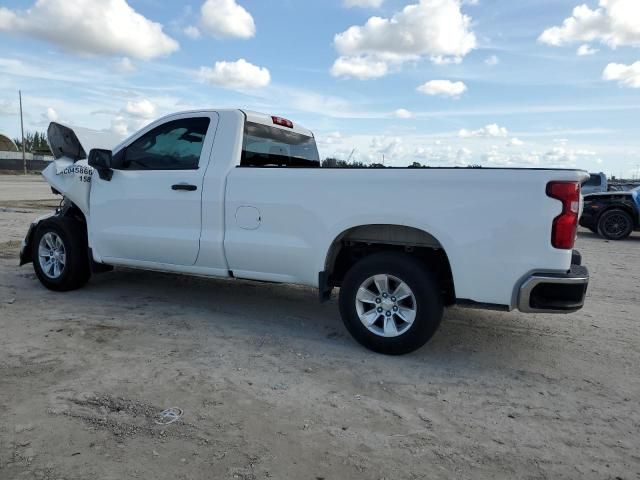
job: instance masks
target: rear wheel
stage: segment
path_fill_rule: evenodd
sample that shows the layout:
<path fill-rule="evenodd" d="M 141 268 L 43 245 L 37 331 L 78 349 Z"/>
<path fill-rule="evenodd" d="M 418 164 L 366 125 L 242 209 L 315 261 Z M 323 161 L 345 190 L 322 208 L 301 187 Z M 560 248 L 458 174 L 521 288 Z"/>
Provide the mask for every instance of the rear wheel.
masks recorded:
<path fill-rule="evenodd" d="M 86 230 L 81 222 L 67 217 L 53 217 L 42 222 L 38 227 L 34 235 L 32 255 L 35 273 L 40 281 L 46 288 L 56 291 L 68 291 L 80 288 L 86 284 L 90 277 L 90 269 L 87 246 Z"/>
<path fill-rule="evenodd" d="M 622 209 L 614 209 L 606 211 L 602 214 L 598 221 L 598 233 L 609 240 L 621 240 L 627 238 L 631 233 L 633 229 L 633 221 L 630 215 Z"/>
<path fill-rule="evenodd" d="M 375 254 L 364 258 L 351 268 L 343 280 L 339 299 L 341 315 L 347 329 L 360 344 L 378 353 L 397 355 L 409 353 L 423 346 L 433 335 L 439 326 L 443 315 L 442 297 L 435 281 L 427 270 L 413 257 L 401 253 L 390 252 Z"/>

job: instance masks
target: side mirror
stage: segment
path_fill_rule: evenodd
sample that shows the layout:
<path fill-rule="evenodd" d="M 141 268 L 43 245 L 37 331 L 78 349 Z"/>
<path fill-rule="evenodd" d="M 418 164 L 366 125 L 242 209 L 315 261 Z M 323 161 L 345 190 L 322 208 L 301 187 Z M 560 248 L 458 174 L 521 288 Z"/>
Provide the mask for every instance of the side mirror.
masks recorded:
<path fill-rule="evenodd" d="M 92 149 L 89 154 L 88 161 L 88 165 L 96 169 L 101 179 L 110 181 L 113 175 L 112 166 L 112 153 L 110 150 L 100 149 Z"/>

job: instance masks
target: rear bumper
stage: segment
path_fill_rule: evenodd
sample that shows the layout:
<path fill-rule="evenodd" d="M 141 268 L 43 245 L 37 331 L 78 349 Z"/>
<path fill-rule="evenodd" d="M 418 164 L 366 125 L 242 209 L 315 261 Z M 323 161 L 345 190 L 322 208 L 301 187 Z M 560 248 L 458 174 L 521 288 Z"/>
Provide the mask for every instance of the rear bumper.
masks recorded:
<path fill-rule="evenodd" d="M 586 267 L 581 265 L 581 257 L 578 252 L 574 252 L 573 263 L 569 272 L 564 274 L 548 273 L 535 273 L 529 276 L 522 284 L 519 291 L 518 308 L 521 312 L 532 313 L 569 313 L 577 311 L 583 307 L 589 280 L 589 273 Z"/>

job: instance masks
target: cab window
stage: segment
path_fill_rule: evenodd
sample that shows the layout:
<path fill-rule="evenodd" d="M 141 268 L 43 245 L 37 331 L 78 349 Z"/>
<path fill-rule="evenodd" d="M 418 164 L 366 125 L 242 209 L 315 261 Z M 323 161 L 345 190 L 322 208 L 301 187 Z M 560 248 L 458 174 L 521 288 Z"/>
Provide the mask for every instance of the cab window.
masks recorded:
<path fill-rule="evenodd" d="M 590 177 L 585 183 L 586 186 L 591 186 L 598 187 L 602 185 L 602 179 L 600 175 L 595 174 L 591 174 Z"/>
<path fill-rule="evenodd" d="M 122 169 L 131 170 L 190 170 L 198 168 L 201 153 L 205 137 L 211 120 L 205 116 L 201 118 L 190 118 L 170 121 L 155 128 L 141 137 L 126 148 L 122 164 Z"/>
<path fill-rule="evenodd" d="M 319 156 L 315 140 L 313 137 L 278 128 L 251 122 L 245 122 L 241 163 L 241 167 L 298 167 L 315 168 L 320 167 Z"/>

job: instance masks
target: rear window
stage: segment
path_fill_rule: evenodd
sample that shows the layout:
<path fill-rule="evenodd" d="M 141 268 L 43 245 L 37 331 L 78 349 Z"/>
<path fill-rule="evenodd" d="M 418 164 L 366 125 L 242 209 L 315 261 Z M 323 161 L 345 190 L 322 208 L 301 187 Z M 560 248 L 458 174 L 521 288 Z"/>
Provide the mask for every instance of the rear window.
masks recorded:
<path fill-rule="evenodd" d="M 320 167 L 319 155 L 315 141 L 313 137 L 278 128 L 251 122 L 245 122 L 241 163 L 241 167 L 298 167 L 315 168 Z"/>
<path fill-rule="evenodd" d="M 591 174 L 589 179 L 585 182 L 585 186 L 601 186 L 602 182 L 601 176 L 599 175 Z"/>

